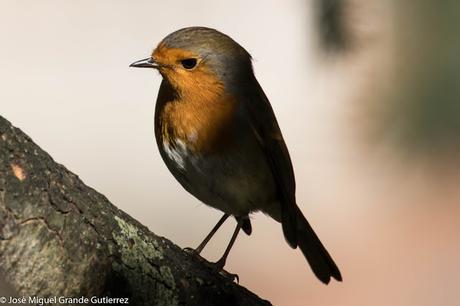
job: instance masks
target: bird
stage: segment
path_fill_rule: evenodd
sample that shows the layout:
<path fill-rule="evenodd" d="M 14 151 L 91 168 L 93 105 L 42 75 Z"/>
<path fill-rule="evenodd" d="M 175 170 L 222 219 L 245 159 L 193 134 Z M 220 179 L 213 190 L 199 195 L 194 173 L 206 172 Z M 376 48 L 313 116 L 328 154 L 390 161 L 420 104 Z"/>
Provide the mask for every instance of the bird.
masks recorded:
<path fill-rule="evenodd" d="M 154 49 L 149 57 L 132 63 L 130 67 L 151 68 L 159 72 L 162 79 L 155 106 L 154 122 L 154 132 L 160 155 L 169 170 L 183 188 L 203 203 L 225 213 L 203 241 L 195 250 L 196 255 L 200 253 L 222 224 L 232 215 L 238 223 L 223 255 L 213 266 L 222 272 L 231 249 L 241 229 L 248 235 L 253 231 L 249 215 L 261 211 L 281 224 L 285 239 L 290 247 L 300 249 L 317 278 L 327 285 L 332 278 L 342 282 L 342 276 L 336 264 L 297 205 L 295 193 L 296 186 L 292 162 L 272 107 L 254 74 L 251 55 L 239 44 L 229 36 L 213 28 L 193 26 L 180 29 L 166 36 Z"/>

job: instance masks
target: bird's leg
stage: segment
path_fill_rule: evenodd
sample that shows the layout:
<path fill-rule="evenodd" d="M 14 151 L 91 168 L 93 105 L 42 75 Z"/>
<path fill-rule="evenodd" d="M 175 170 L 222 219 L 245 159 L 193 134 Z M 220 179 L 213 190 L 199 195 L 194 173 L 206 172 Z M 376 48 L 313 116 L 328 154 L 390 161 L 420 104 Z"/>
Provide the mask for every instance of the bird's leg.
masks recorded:
<path fill-rule="evenodd" d="M 238 222 L 234 232 L 228 245 L 222 257 L 214 264 L 216 269 L 220 271 L 221 270 L 223 270 L 224 265 L 225 267 L 226 260 L 233 245 L 239 233 L 239 232 L 243 225 L 243 219 L 239 218 L 237 218 L 237 222 Z"/>
<path fill-rule="evenodd" d="M 222 217 L 214 227 L 211 231 L 200 244 L 195 250 L 197 254 L 200 254 L 201 252 L 213 236 L 221 226 L 226 220 L 229 216 L 230 215 L 225 213 Z"/>
<path fill-rule="evenodd" d="M 187 251 L 192 252 L 198 255 L 199 255 L 204 248 L 213 236 L 221 226 L 226 220 L 229 216 L 230 215 L 225 213 L 215 226 L 213 228 L 211 231 L 200 244 L 196 249 L 186 248 L 183 250 Z"/>
<path fill-rule="evenodd" d="M 239 277 L 237 274 L 233 274 L 228 272 L 223 269 L 230 251 L 244 223 L 244 219 L 240 218 L 237 218 L 237 225 L 229 243 L 223 255 L 218 261 L 213 264 L 213 268 L 221 274 L 227 278 L 233 281 L 235 280 L 239 283 Z"/>

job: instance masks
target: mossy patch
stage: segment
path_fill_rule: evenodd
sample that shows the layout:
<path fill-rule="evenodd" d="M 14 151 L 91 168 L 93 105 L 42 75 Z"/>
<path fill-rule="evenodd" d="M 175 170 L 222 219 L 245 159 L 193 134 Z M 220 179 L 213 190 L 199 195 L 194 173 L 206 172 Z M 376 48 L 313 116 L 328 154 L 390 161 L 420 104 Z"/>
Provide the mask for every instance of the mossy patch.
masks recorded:
<path fill-rule="evenodd" d="M 121 231 L 113 231 L 113 237 L 119 248 L 122 264 L 114 262 L 114 268 L 117 272 L 122 273 L 133 288 L 145 288 L 145 282 L 155 282 L 156 292 L 146 293 L 152 298 L 153 305 L 178 305 L 178 300 L 176 286 L 174 278 L 170 268 L 166 265 L 161 265 L 164 258 L 163 249 L 159 246 L 158 242 L 147 236 L 141 234 L 137 228 L 116 215 L 115 219 Z"/>

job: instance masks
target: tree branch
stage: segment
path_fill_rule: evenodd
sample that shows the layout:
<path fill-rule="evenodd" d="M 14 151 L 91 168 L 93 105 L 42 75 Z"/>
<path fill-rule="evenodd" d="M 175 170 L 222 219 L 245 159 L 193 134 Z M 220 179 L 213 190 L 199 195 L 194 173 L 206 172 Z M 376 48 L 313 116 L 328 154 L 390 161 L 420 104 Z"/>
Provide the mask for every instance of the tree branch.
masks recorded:
<path fill-rule="evenodd" d="M 7 280 L 19 295 L 46 297 L 62 296 L 71 297 L 118 297 L 129 298 L 129 305 L 271 305 L 262 299 L 210 269 L 206 262 L 189 255 L 171 242 L 150 232 L 147 228 L 111 204 L 104 196 L 87 186 L 74 174 L 55 162 L 26 135 L 0 116 L 0 266 Z"/>

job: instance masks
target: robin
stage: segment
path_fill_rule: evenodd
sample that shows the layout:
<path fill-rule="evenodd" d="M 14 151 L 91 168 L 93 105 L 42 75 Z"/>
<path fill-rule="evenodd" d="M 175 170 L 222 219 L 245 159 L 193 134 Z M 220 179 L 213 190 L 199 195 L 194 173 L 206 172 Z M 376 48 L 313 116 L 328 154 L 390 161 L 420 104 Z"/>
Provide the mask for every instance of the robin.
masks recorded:
<path fill-rule="evenodd" d="M 325 284 L 329 283 L 331 277 L 342 280 L 340 271 L 296 204 L 294 172 L 289 154 L 271 105 L 254 75 L 251 56 L 247 51 L 230 37 L 214 29 L 203 27 L 187 27 L 172 33 L 163 39 L 148 58 L 132 63 L 130 67 L 152 68 L 158 70 L 162 78 L 155 109 L 155 135 L 159 151 L 168 169 L 185 189 L 205 204 L 222 211 L 224 215 L 195 251 L 199 254 L 214 234 L 230 215 L 237 220 L 237 226 L 221 259 L 214 264 L 217 269 L 222 271 L 228 255 L 241 229 L 250 236 L 252 230 L 249 215 L 254 212 L 261 211 L 282 224 L 283 233 L 288 244 L 293 248 L 300 248 L 315 275 Z"/>

